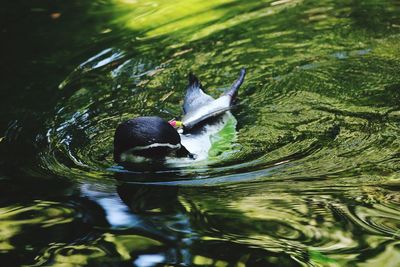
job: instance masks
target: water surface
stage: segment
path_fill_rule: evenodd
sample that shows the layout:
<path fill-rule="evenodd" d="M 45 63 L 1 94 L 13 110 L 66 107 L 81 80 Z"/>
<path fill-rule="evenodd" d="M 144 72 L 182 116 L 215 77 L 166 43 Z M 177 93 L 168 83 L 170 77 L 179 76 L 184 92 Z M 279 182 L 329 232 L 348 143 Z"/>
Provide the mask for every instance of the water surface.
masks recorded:
<path fill-rule="evenodd" d="M 101 0 L 88 2 L 18 1 L 4 4 L 0 14 L 5 23 L 1 26 L 0 159 L 0 258 L 10 265 L 48 266 L 69 265 L 140 266 L 170 265 L 199 266 L 393 266 L 400 264 L 400 196 L 399 192 L 400 156 L 400 4 L 396 1 L 196 1 L 155 1 Z M 112 159 L 112 136 L 119 122 L 137 116 L 155 115 L 168 119 L 179 118 L 189 70 L 196 73 L 209 94 L 216 97 L 234 81 L 243 66 L 249 72 L 239 93 L 238 105 L 231 111 L 234 117 L 224 132 L 215 136 L 207 159 L 154 170 L 127 170 L 116 166 Z"/>

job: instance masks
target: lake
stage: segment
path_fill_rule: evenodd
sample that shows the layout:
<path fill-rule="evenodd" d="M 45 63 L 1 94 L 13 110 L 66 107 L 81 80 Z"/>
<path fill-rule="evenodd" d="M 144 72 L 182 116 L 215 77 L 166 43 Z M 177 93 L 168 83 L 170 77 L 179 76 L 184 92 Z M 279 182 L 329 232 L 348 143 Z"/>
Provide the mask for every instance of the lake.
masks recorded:
<path fill-rule="evenodd" d="M 2 3 L 0 31 L 0 259 L 5 266 L 349 266 L 400 266 L 400 2 L 392 0 L 343 1 L 259 0 L 236 1 L 164 0 L 18 1 Z M 206 92 L 215 97 L 231 86 L 243 66 L 248 71 L 228 125 L 210 140 L 212 144 L 204 159 L 179 161 L 155 169 L 124 168 L 113 162 L 113 134 L 119 122 L 139 116 L 158 116 L 167 120 L 180 117 L 189 71 L 199 77 Z"/>

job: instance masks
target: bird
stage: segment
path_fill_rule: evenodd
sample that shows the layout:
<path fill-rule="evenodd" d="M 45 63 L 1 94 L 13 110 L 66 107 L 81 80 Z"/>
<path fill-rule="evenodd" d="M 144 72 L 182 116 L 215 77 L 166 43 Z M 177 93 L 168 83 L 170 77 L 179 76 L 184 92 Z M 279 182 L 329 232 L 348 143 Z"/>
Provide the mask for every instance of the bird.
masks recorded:
<path fill-rule="evenodd" d="M 195 159 L 196 155 L 190 152 L 181 142 L 184 134 L 197 133 L 201 133 L 197 129 L 211 120 L 220 116 L 230 110 L 237 95 L 238 90 L 245 78 L 246 70 L 241 68 L 239 78 L 232 85 L 230 89 L 226 90 L 219 98 L 215 99 L 203 91 L 202 86 L 199 80 L 193 73 L 189 73 L 189 84 L 184 99 L 182 120 L 174 120 L 167 121 L 162 118 L 155 116 L 143 116 L 130 119 L 119 124 L 116 129 L 114 135 L 114 161 L 119 164 L 128 161 L 155 159 L 162 159 L 170 156 L 180 158 L 184 157 L 188 158 Z"/>

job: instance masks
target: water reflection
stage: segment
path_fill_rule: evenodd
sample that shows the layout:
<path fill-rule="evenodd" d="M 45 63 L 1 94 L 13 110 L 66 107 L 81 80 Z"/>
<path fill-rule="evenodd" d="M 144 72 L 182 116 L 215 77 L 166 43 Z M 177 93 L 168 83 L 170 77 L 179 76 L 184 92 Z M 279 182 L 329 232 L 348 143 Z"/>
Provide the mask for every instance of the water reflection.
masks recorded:
<path fill-rule="evenodd" d="M 94 225 L 99 226 L 108 226 L 108 223 L 104 220 L 101 208 L 84 198 L 80 199 L 69 198 L 67 201 L 41 200 L 36 200 L 24 203 L 0 207 L 1 229 L 1 233 L 0 246 L 5 262 L 11 265 L 31 264 L 38 253 L 44 248 L 56 242 L 73 242 L 85 235 L 92 230 Z M 22 257 L 20 253 L 24 253 Z"/>
<path fill-rule="evenodd" d="M 137 184 L 133 184 L 125 183 L 117 187 L 117 191 L 119 196 L 123 201 L 130 209 L 133 213 L 137 214 L 166 213 L 166 214 L 175 212 L 183 208 L 180 204 L 178 200 L 178 187 L 162 186 L 148 186 Z"/>
<path fill-rule="evenodd" d="M 160 1 L 132 1 L 117 0 L 80 3 L 27 4 L 14 9 L 15 3 L 4 4 L 8 24 L 1 29 L 3 54 L 0 131 L 0 257 L 13 265 L 137 265 L 294 266 L 399 265 L 399 253 L 399 122 L 399 4 L 395 1 L 334 2 L 330 1 L 180 1 L 172 4 Z M 112 159 L 112 136 L 118 122 L 137 116 L 155 115 L 168 119 L 179 116 L 188 71 L 196 72 L 205 82 L 204 87 L 215 97 L 235 79 L 235 70 L 247 66 L 249 77 L 239 94 L 239 104 L 233 111 L 237 133 L 234 142 L 212 155 L 212 161 L 205 164 L 147 170 L 140 168 L 117 168 Z"/>
<path fill-rule="evenodd" d="M 286 183 L 284 190 L 281 183 L 271 183 L 233 184 L 229 186 L 211 186 L 181 187 L 162 185 L 148 185 L 119 182 L 115 187 L 100 187 L 96 184 L 82 184 L 79 193 L 86 197 L 68 198 L 64 200 L 32 201 L 28 203 L 6 205 L 1 208 L 2 238 L 0 244 L 3 251 L 8 251 L 7 260 L 17 263 L 44 265 L 67 263 L 74 264 L 110 264 L 114 262 L 133 262 L 139 266 L 151 266 L 155 264 L 218 265 L 241 264 L 255 266 L 295 266 L 305 264 L 342 266 L 371 261 L 370 255 L 374 255 L 374 260 L 383 260 L 390 254 L 389 259 L 396 260 L 400 218 L 398 211 L 399 195 L 394 184 L 385 188 L 373 186 L 340 186 L 321 182 L 308 187 L 308 182 Z M 26 251 L 25 258 L 20 258 L 17 253 L 22 250 Z M 38 238 L 32 240 L 32 230 Z"/>
<path fill-rule="evenodd" d="M 280 185 L 255 183 L 257 184 L 225 187 L 186 187 L 122 184 L 117 187 L 118 195 L 129 208 L 132 219 L 124 225 L 116 224 L 119 229 L 136 229 L 156 237 L 174 249 L 175 259 L 186 264 L 217 264 L 217 262 L 228 264 L 267 264 L 283 266 L 291 266 L 299 264 L 332 264 L 337 266 L 359 262 L 369 254 L 380 255 L 379 245 L 397 241 L 397 229 L 400 217 L 387 206 L 399 195 L 395 191 L 365 187 L 361 194 L 357 187 L 333 187 L 323 190 L 317 187 L 304 190 L 304 184 L 287 184 L 287 189 L 283 191 Z M 168 264 L 176 263 L 165 255 L 163 263 Z M 114 205 L 107 208 L 114 210 L 119 207 Z M 375 203 L 375 208 L 371 209 L 371 203 Z M 365 201 L 366 196 L 370 201 Z"/>

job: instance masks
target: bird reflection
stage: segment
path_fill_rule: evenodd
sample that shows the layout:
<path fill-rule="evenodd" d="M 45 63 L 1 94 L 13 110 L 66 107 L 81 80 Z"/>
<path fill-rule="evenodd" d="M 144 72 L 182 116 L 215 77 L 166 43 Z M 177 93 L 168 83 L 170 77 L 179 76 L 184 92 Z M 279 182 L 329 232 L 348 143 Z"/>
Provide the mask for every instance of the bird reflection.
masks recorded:
<path fill-rule="evenodd" d="M 161 213 L 170 214 L 185 210 L 184 209 L 177 198 L 179 189 L 177 187 L 167 186 L 144 185 L 124 183 L 117 187 L 117 191 L 122 201 L 129 207 L 132 212 L 137 214 L 150 213 Z"/>

